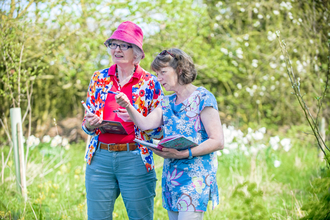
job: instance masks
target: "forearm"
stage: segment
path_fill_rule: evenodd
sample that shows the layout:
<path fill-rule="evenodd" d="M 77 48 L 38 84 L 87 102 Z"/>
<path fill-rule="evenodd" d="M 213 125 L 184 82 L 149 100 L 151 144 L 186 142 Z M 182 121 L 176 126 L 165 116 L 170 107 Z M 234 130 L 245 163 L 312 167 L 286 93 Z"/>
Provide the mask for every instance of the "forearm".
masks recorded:
<path fill-rule="evenodd" d="M 208 139 L 196 147 L 192 148 L 191 149 L 192 155 L 195 156 L 200 156 L 204 155 L 209 154 L 216 151 L 221 150 L 223 149 L 224 145 L 223 141 L 222 141 L 218 139 Z M 189 156 L 189 152 L 188 151 L 188 155 L 187 158 Z"/>
<path fill-rule="evenodd" d="M 147 118 L 145 117 L 141 114 L 131 105 L 129 105 L 126 109 L 132 121 L 143 131 L 148 129 L 149 128 L 145 128 L 146 123 L 147 125 L 146 120 Z"/>
<path fill-rule="evenodd" d="M 197 146 L 190 149 L 192 153 L 192 156 L 197 157 L 195 156 L 200 156 L 209 154 L 218 150 L 223 149 L 223 142 L 220 140 L 210 138 L 204 142 Z M 163 148 L 162 151 L 155 151 L 154 149 L 154 153 L 164 158 L 179 159 L 187 159 L 190 155 L 189 156 L 189 151 L 188 149 L 180 151 L 177 150 L 172 148 Z"/>
<path fill-rule="evenodd" d="M 127 111 L 130 116 L 130 117 L 135 124 L 143 131 L 156 128 L 160 126 L 161 126 L 161 119 L 162 121 L 161 112 L 161 108 L 157 108 L 152 111 L 149 115 L 145 117 L 135 109 L 132 105 L 128 105 L 126 108 Z"/>
<path fill-rule="evenodd" d="M 84 121 L 86 122 L 82 125 L 84 126 L 86 126 L 84 127 L 88 130 L 86 131 L 93 132 L 95 129 L 95 127 L 93 127 L 90 125 L 89 125 L 88 121 Z"/>
<path fill-rule="evenodd" d="M 90 111 L 85 110 L 84 112 L 84 116 L 82 124 L 82 128 L 86 134 L 91 135 L 95 134 L 95 128 L 91 128 L 89 123 L 88 122 L 86 117 L 88 113 L 89 112 L 93 112 L 94 108 L 90 101 L 91 97 L 95 94 L 93 94 L 90 92 L 96 90 L 93 87 L 95 83 L 94 79 L 95 77 L 96 72 L 94 72 L 93 76 L 92 76 L 87 90 L 87 94 L 86 105 L 89 110 Z"/>

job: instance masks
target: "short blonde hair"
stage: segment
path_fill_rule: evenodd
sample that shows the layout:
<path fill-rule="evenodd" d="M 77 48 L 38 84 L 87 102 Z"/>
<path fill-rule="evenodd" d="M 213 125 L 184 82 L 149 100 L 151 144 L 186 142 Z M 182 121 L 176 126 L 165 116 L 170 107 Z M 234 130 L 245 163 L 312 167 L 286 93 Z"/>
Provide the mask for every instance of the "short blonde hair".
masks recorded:
<path fill-rule="evenodd" d="M 135 57 L 134 64 L 139 64 L 142 58 L 143 54 L 143 53 L 139 47 L 134 44 L 132 44 L 133 48 L 131 49 L 133 49 L 133 53 L 136 58 Z"/>

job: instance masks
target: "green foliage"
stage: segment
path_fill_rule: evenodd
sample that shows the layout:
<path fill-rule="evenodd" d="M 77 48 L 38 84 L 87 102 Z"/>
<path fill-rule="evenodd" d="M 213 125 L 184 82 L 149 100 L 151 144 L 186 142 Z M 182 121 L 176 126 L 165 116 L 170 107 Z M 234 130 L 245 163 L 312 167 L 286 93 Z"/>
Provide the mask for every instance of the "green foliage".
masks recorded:
<path fill-rule="evenodd" d="M 72 145 L 73 150 L 67 151 L 60 147 L 50 147 L 50 143 L 42 143 L 35 148 L 30 150 L 30 158 L 27 171 L 28 199 L 26 203 L 22 197 L 16 193 L 15 186 L 15 179 L 11 176 L 15 174 L 11 171 L 12 167 L 12 157 L 5 171 L 6 178 L 13 179 L 9 181 L 7 180 L 1 184 L 0 197 L 0 220 L 1 218 L 1 211 L 4 216 L 9 217 L 9 212 L 13 219 L 15 213 L 15 219 L 41 219 L 85 219 L 85 198 L 84 173 L 84 168 L 85 164 L 83 159 L 84 149 L 84 144 Z"/>
<path fill-rule="evenodd" d="M 120 2 L 112 3 L 97 1 L 83 1 L 78 4 L 82 10 L 78 11 L 71 8 L 73 1 L 38 2 L 29 1 L 36 8 L 32 8 L 30 4 L 25 7 L 29 13 L 23 13 L 21 17 L 15 17 L 16 13 L 10 14 L 4 4 L 0 9 L 1 26 L 4 31 L 1 34 L 1 59 L 6 61 L 0 68 L 0 95 L 3 105 L 0 106 L 0 111 L 4 113 L 7 118 L 9 114 L 9 108 L 20 105 L 23 113 L 28 109 L 28 92 L 32 93 L 31 84 L 33 85 L 33 95 L 30 99 L 32 108 L 32 119 L 34 131 L 40 132 L 44 129 L 43 125 L 51 122 L 53 118 L 59 119 L 78 114 L 82 115 L 80 100 L 85 99 L 87 89 L 92 73 L 98 69 L 105 68 L 99 62 L 109 62 L 109 56 L 104 53 L 100 54 L 101 49 L 105 52 L 103 42 L 117 25 L 120 18 L 114 14 L 124 5 Z M 21 68 L 21 92 L 16 85 L 18 72 L 17 68 Z M 22 8 L 15 8 L 18 15 Z M 17 47 L 9 47 L 5 45 L 14 45 Z M 15 73 L 11 68 L 15 66 Z M 20 59 L 10 59 L 14 57 Z M 17 97 L 21 98 L 20 102 Z"/>
<path fill-rule="evenodd" d="M 309 188 L 309 192 L 311 193 L 310 200 L 303 205 L 302 210 L 305 210 L 308 214 L 304 217 L 300 219 L 304 220 L 310 220 L 308 219 L 317 220 L 330 219 L 330 209 L 329 211 L 330 203 L 330 171 L 327 167 L 321 171 L 321 175 L 320 178 L 316 178 L 311 182 L 311 186 Z"/>
<path fill-rule="evenodd" d="M 32 36 L 26 37 L 30 34 L 26 32 L 30 27 L 25 21 L 16 22 L 5 18 L 1 26 L 2 31 L 0 33 L 1 45 L 0 43 L 1 61 L 0 68 L 1 74 L 0 95 L 4 101 L 1 107 L 3 112 L 7 108 L 20 106 L 21 102 L 26 102 L 26 98 L 29 92 L 30 81 L 31 83 L 30 77 L 35 77 L 45 70 L 46 66 L 42 64 L 43 59 L 43 55 L 31 54 L 30 47 Z M 35 50 L 41 49 L 37 47 L 32 48 Z"/>
<path fill-rule="evenodd" d="M 246 128 L 249 123 L 268 125 L 275 127 L 303 122 L 303 116 L 294 97 L 291 93 L 291 88 L 276 38 L 275 32 L 279 30 L 285 41 L 292 59 L 293 68 L 302 82 L 301 89 L 306 94 L 307 106 L 317 106 L 318 101 L 313 98 L 318 97 L 325 83 L 326 63 L 326 44 L 328 36 L 328 1 L 291 1 L 285 2 L 277 0 L 259 2 L 243 1 L 192 0 L 184 1 L 133 1 L 129 2 L 92 0 L 84 1 L 65 1 L 57 0 L 52 2 L 42 1 L 27 1 L 22 7 L 14 7 L 7 1 L 0 8 L 1 30 L 1 60 L 6 60 L 0 67 L 0 95 L 2 103 L 0 110 L 8 117 L 10 109 L 20 96 L 23 112 L 28 108 L 27 91 L 32 92 L 30 85 L 34 86 L 31 100 L 33 128 L 37 131 L 42 131 L 44 124 L 51 123 L 52 118 L 59 119 L 70 116 L 82 115 L 83 111 L 79 101 L 85 99 L 87 87 L 92 73 L 96 70 L 108 67 L 112 63 L 103 43 L 121 21 L 131 20 L 139 24 L 145 33 L 144 46 L 146 58 L 141 61 L 141 66 L 148 70 L 153 57 L 163 49 L 174 47 L 181 48 L 192 56 L 198 70 L 196 85 L 205 87 L 215 94 L 222 114 L 222 120 Z M 17 87 L 17 72 L 21 68 L 21 92 Z M 320 116 L 329 118 L 329 111 L 325 109 Z M 324 98 L 324 106 L 329 106 L 329 95 Z M 22 56 L 20 56 L 21 46 L 25 44 Z M 15 59 L 10 60 L 9 55 Z"/>
<path fill-rule="evenodd" d="M 245 220 L 254 219 L 268 219 L 271 217 L 267 211 L 267 207 L 263 204 L 265 204 L 262 198 L 263 192 L 257 189 L 256 183 L 251 183 L 247 181 L 237 185 L 235 188 L 231 198 L 233 200 L 237 200 L 231 211 L 230 215 L 235 219 L 247 219 Z"/>
<path fill-rule="evenodd" d="M 210 16 L 214 22 L 214 26 L 212 32 L 215 38 L 214 45 L 218 50 L 222 50 L 227 55 L 228 63 L 237 70 L 230 78 L 231 83 L 229 85 L 230 91 L 220 87 L 217 91 L 218 96 L 226 96 L 223 107 L 230 106 L 225 111 L 234 115 L 239 114 L 245 122 L 256 121 L 260 123 L 270 124 L 274 122 L 278 124 L 288 124 L 293 122 L 302 121 L 302 114 L 297 114 L 298 105 L 291 94 L 291 88 L 276 39 L 275 31 L 280 30 L 286 41 L 293 59 L 294 70 L 305 84 L 303 89 L 307 93 L 306 97 L 312 97 L 315 92 L 320 90 L 318 78 L 311 75 L 313 73 L 324 78 L 325 69 L 319 69 L 319 64 L 325 61 L 327 32 L 324 28 L 327 21 L 323 17 L 327 3 L 320 2 L 316 3 L 296 1 L 292 2 L 273 1 L 261 2 L 239 1 L 204 1 L 209 5 L 208 9 Z M 317 23 L 312 24 L 308 13 L 314 12 L 317 7 Z M 314 28 L 322 32 L 313 31 L 307 33 L 306 29 L 310 30 L 314 24 Z M 314 59 L 323 59 L 319 63 Z"/>

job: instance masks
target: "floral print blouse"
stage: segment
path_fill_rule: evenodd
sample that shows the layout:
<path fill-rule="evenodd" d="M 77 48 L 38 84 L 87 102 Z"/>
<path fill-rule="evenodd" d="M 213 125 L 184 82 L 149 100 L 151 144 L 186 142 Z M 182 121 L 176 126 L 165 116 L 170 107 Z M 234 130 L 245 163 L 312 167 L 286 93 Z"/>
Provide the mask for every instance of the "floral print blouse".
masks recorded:
<path fill-rule="evenodd" d="M 133 105 L 137 110 L 137 111 L 146 116 L 159 105 L 163 97 L 163 93 L 160 85 L 155 76 L 149 73 L 137 65 L 136 67 L 136 71 L 140 76 L 138 83 L 132 87 L 132 97 Z M 86 104 L 92 113 L 97 115 L 103 119 L 103 112 L 108 92 L 111 90 L 113 83 L 110 78 L 109 71 L 116 71 L 116 66 L 115 64 L 108 68 L 94 72 L 88 88 Z M 90 165 L 97 146 L 99 134 L 101 133 L 99 129 L 95 129 L 94 131 L 88 131 L 85 126 L 85 116 L 81 127 L 88 135 L 92 135 L 85 157 L 86 162 Z M 154 138 L 161 139 L 163 135 L 163 132 L 161 128 L 145 131 L 141 131 L 138 127 L 134 125 L 135 135 L 137 139 L 143 140 L 151 142 L 151 137 Z M 138 149 L 144 163 L 148 172 L 154 168 L 154 164 L 152 152 L 146 147 L 138 144 Z"/>
<path fill-rule="evenodd" d="M 218 165 L 216 152 L 201 156 L 197 156 L 190 159 L 164 159 L 162 179 L 162 191 L 163 207 L 168 210 L 173 211 L 199 211 L 204 212 L 207 208 L 208 201 L 212 199 L 213 209 L 219 202 L 219 197 L 218 188 L 216 180 L 216 174 Z M 164 97 L 162 102 L 164 130 L 164 137 L 177 134 L 180 134 L 199 144 L 209 139 L 200 117 L 201 111 L 206 107 L 210 106 L 217 110 L 217 103 L 214 95 L 204 88 L 200 87 L 190 95 L 190 97 L 180 104 L 175 104 L 176 98 L 176 94 Z"/>

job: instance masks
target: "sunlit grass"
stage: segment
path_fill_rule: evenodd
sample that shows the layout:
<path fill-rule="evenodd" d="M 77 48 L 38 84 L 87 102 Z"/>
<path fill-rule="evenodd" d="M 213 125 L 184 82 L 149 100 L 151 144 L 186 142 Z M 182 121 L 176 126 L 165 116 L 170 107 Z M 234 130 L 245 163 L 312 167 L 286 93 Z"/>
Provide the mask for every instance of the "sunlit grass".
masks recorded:
<path fill-rule="evenodd" d="M 220 204 L 212 211 L 210 203 L 204 219 L 234 219 L 244 214 L 244 209 L 255 208 L 265 215 L 265 219 L 298 219 L 305 214 L 299 209 L 307 199 L 308 194 L 305 190 L 311 180 L 317 175 L 322 163 L 317 157 L 318 151 L 307 143 L 294 143 L 290 151 L 274 151 L 270 146 L 252 155 L 247 156 L 240 151 L 223 154 L 218 157 L 219 165 L 217 177 L 220 195 Z M 0 188 L 0 219 L 86 219 L 86 196 L 84 183 L 86 166 L 84 161 L 85 143 L 73 144 L 68 150 L 58 147 L 52 147 L 48 144 L 43 143 L 31 150 L 27 169 L 28 199 L 26 203 L 16 192 L 15 171 L 13 159 L 10 159 L 4 171 L 4 180 Z M 167 211 L 162 207 L 161 188 L 162 158 L 155 156 L 156 171 L 158 180 L 156 190 L 154 219 L 167 219 Z M 128 219 L 121 196 L 115 204 L 114 219 Z M 257 191 L 263 192 L 260 196 L 249 191 L 247 187 L 255 182 Z M 241 190 L 239 196 L 233 197 L 234 192 L 240 184 L 247 182 L 247 186 Z M 279 168 L 274 166 L 274 159 L 281 161 Z M 2 149 L 5 156 L 8 152 L 8 147 Z"/>

